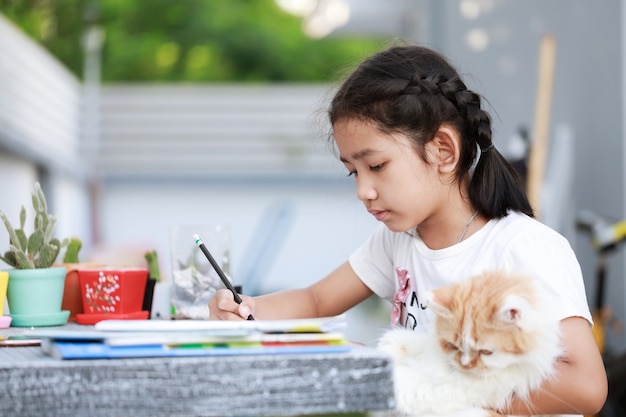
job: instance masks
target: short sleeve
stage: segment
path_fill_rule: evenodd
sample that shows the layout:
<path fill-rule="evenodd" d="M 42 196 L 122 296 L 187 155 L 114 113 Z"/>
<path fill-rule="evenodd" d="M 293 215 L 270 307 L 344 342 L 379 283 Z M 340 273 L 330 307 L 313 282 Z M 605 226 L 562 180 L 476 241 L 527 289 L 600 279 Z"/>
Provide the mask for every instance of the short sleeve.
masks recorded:
<path fill-rule="evenodd" d="M 352 268 L 357 275 L 363 282 L 367 286 L 378 296 L 391 302 L 395 289 L 395 285 L 393 279 L 393 253 L 394 249 L 393 234 L 386 226 L 381 226 L 362 245 L 353 252 L 349 258 L 349 262 Z"/>
<path fill-rule="evenodd" d="M 507 249 L 506 262 L 508 268 L 527 274 L 535 278 L 549 300 L 559 312 L 561 319 L 577 316 L 584 318 L 593 324 L 587 299 L 581 268 L 575 254 L 568 241 L 558 233 L 541 224 L 537 224 L 518 233 Z"/>

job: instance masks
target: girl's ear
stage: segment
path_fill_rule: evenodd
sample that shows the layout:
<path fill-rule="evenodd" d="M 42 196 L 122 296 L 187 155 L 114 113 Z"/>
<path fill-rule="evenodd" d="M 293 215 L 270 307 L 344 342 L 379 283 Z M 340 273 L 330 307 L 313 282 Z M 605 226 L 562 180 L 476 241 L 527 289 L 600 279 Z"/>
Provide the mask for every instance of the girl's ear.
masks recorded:
<path fill-rule="evenodd" d="M 460 135 L 456 131 L 456 130 L 446 125 L 441 125 L 434 138 L 429 143 L 432 147 L 433 155 L 436 155 L 436 163 L 438 164 L 440 172 L 445 173 L 453 173 L 459 160 L 461 151 Z"/>

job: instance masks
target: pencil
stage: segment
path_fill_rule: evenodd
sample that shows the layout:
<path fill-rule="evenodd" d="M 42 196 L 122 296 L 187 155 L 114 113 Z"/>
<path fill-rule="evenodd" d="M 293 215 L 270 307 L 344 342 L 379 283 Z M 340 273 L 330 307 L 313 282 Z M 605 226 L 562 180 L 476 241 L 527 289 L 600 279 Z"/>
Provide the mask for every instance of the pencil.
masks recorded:
<path fill-rule="evenodd" d="M 232 285 L 230 281 L 226 276 L 223 271 L 208 250 L 198 234 L 194 235 L 195 242 L 204 254 L 228 290 L 230 290 L 234 297 L 234 301 L 241 305 L 242 300 Z M 250 315 L 247 318 L 247 320 L 254 320 L 254 316 Z"/>

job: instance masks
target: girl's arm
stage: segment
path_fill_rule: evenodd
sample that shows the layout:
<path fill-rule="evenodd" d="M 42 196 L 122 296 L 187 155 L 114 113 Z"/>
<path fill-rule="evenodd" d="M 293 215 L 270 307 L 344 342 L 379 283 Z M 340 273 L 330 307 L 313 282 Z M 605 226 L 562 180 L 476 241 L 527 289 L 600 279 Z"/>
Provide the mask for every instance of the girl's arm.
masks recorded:
<path fill-rule="evenodd" d="M 259 319 L 280 319 L 322 317 L 335 315 L 343 313 L 374 293 L 358 278 L 347 261 L 326 277 L 307 288 L 283 291 L 257 297 L 248 297 L 242 296 L 241 306 L 235 303 L 232 296 L 228 290 L 221 290 L 210 300 L 209 305 L 211 319 L 233 320 L 246 318 L 250 314 Z"/>
<path fill-rule="evenodd" d="M 597 413 L 602 407 L 606 399 L 608 386 L 606 373 L 603 362 L 588 322 L 582 317 L 570 317 L 561 321 L 562 343 L 565 352 L 556 365 L 557 373 L 554 379 L 543 384 L 540 389 L 531 394 L 529 404 L 516 398 L 504 414 L 524 415 L 539 414 L 582 414 L 589 415 Z"/>

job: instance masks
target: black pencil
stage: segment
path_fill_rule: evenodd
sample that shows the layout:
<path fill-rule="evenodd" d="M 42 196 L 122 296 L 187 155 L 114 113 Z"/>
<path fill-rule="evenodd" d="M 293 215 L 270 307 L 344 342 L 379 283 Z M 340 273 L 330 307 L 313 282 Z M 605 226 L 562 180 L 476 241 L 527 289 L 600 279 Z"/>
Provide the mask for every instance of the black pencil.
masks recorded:
<path fill-rule="evenodd" d="M 242 300 L 232 285 L 230 281 L 220 267 L 208 250 L 205 245 L 197 233 L 194 237 L 196 243 L 201 250 L 209 261 L 212 266 L 224 284 L 232 293 L 234 297 L 235 302 L 241 304 Z M 254 316 L 250 315 L 247 318 L 247 320 L 254 320 Z"/>

